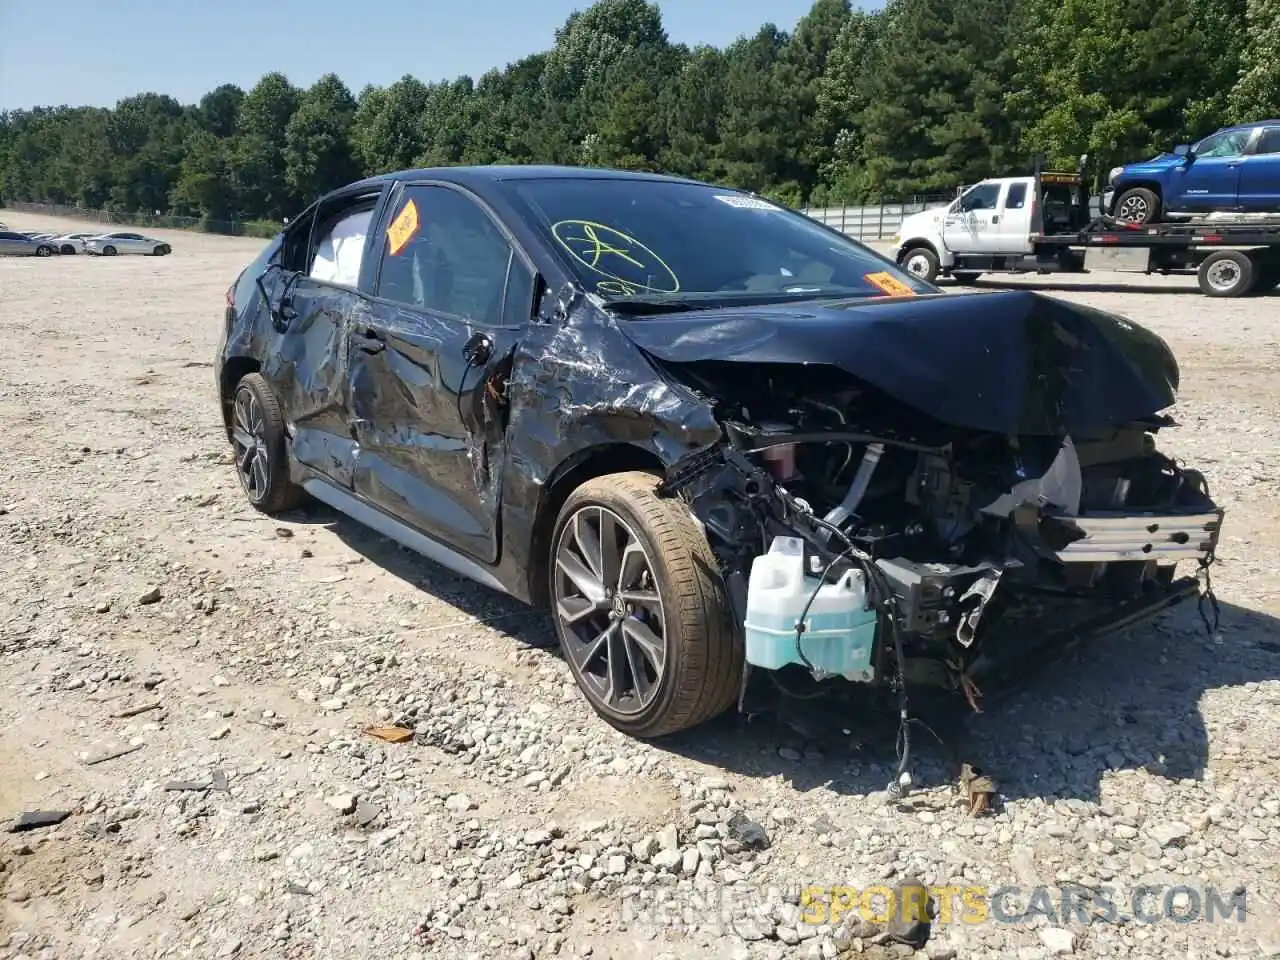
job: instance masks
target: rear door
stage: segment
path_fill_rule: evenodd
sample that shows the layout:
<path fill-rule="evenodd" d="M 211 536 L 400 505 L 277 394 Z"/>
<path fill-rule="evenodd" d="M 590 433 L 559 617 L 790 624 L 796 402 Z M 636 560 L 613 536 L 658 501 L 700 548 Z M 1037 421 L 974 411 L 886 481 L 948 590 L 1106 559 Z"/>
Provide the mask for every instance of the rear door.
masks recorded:
<path fill-rule="evenodd" d="M 356 493 L 417 530 L 483 563 L 495 562 L 499 552 L 499 511 L 506 422 L 505 379 L 516 343 L 533 315 L 534 271 L 532 263 L 497 218 L 477 197 L 453 184 L 424 182 L 402 185 L 390 199 L 385 229 L 379 229 L 373 250 L 378 262 L 369 309 L 354 322 L 349 348 L 351 425 L 359 446 L 352 479 Z"/>
<path fill-rule="evenodd" d="M 1260 213 L 1280 213 L 1280 124 L 1262 128 L 1249 153 L 1243 158 L 1240 168 L 1239 193 L 1239 204 L 1242 211 Z"/>
<path fill-rule="evenodd" d="M 1032 211 L 1031 181 L 1018 181 L 1006 183 L 996 213 L 993 217 L 992 252 L 1001 253 L 1028 253 L 1031 248 L 1030 238 Z"/>
<path fill-rule="evenodd" d="M 20 255 L 29 253 L 34 249 L 29 238 L 12 232 L 0 232 L 0 254 L 7 255 Z"/>
<path fill-rule="evenodd" d="M 376 187 L 327 199 L 293 222 L 285 233 L 279 269 L 271 268 L 265 275 L 271 341 L 262 370 L 280 401 L 295 461 L 349 491 L 356 445 L 347 405 L 347 342 L 351 326 L 369 310 L 366 299 L 359 291 L 360 274 L 372 242 L 368 228 L 384 189 Z"/>

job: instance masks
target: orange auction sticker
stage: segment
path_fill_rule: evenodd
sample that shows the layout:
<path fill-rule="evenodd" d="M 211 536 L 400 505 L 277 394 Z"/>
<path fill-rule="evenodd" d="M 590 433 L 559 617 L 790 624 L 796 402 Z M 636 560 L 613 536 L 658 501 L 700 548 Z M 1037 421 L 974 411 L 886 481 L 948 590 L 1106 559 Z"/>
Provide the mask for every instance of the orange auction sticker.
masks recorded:
<path fill-rule="evenodd" d="M 887 272 L 864 274 L 865 280 L 891 296 L 914 296 L 915 292 L 908 286 Z"/>
<path fill-rule="evenodd" d="M 387 232 L 389 243 L 389 254 L 394 256 L 399 253 L 418 230 L 419 224 L 418 212 L 414 202 L 411 198 L 406 205 L 389 226 Z"/>

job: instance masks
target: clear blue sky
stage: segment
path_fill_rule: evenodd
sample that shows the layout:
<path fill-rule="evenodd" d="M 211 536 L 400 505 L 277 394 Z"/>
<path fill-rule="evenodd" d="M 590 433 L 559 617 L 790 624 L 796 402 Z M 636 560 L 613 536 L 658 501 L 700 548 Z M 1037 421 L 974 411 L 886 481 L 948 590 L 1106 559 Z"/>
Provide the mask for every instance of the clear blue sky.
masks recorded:
<path fill-rule="evenodd" d="M 220 83 L 232 82 L 248 90 L 266 71 L 281 70 L 297 86 L 307 86 L 323 73 L 336 72 L 356 94 L 366 84 L 386 85 L 408 72 L 426 82 L 469 74 L 473 77 L 553 45 L 555 31 L 573 10 L 590 6 L 587 0 L 169 0 L 0 0 L 0 110 L 40 105 L 108 105 L 139 92 L 162 92 L 189 104 Z M 813 0 L 667 0 L 661 3 L 666 29 L 673 42 L 724 45 L 770 21 L 789 31 L 808 10 Z M 880 0 L 855 0 L 855 6 L 880 7 Z"/>

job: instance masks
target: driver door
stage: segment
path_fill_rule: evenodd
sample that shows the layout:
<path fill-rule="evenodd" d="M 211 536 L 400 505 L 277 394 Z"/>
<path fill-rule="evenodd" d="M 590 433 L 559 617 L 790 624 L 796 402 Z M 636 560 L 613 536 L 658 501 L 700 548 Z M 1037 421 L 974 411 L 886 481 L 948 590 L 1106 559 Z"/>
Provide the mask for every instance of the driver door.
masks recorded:
<path fill-rule="evenodd" d="M 353 324 L 348 345 L 350 424 L 358 445 L 353 475 L 354 493 L 416 530 L 482 563 L 494 563 L 499 557 L 499 512 L 506 433 L 505 381 L 516 344 L 532 318 L 535 270 L 496 218 L 476 198 L 452 184 L 411 183 L 397 189 L 388 206 L 387 228 L 379 231 L 371 251 L 377 262 L 368 305 Z"/>
<path fill-rule="evenodd" d="M 943 219 L 943 239 L 946 246 L 952 253 L 983 253 L 998 252 L 1000 239 L 995 230 L 998 224 L 998 205 L 1003 185 L 993 182 L 982 182 L 970 188 L 951 205 Z"/>
<path fill-rule="evenodd" d="M 1205 213 L 1235 211 L 1238 207 L 1242 164 L 1246 150 L 1256 131 L 1246 129 L 1221 133 L 1210 137 L 1198 144 L 1193 157 L 1186 158 L 1170 179 L 1170 195 L 1166 200 L 1166 209 L 1176 212 Z"/>

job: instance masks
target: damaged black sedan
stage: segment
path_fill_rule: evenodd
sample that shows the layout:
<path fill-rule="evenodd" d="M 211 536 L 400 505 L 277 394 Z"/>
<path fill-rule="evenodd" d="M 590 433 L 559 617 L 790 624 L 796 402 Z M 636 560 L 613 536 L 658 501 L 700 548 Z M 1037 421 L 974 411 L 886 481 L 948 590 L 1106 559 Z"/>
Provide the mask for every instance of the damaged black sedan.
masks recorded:
<path fill-rule="evenodd" d="M 247 499 L 267 514 L 319 500 L 457 572 L 524 601 L 549 607 L 567 663 L 595 711 L 624 732 L 650 738 L 693 726 L 736 705 L 753 678 L 851 683 L 894 693 L 924 683 L 978 703 L 987 679 L 1062 641 L 1132 626 L 1202 589 L 1200 571 L 1213 561 L 1222 517 L 1201 476 L 1156 449 L 1178 386 L 1178 365 L 1162 339 L 1123 318 L 1022 290 L 949 296 L 839 233 L 752 195 L 691 181 L 636 173 L 528 166 L 417 170 L 367 179 L 319 199 L 270 244 L 229 289 L 216 375 L 227 436 Z"/>

